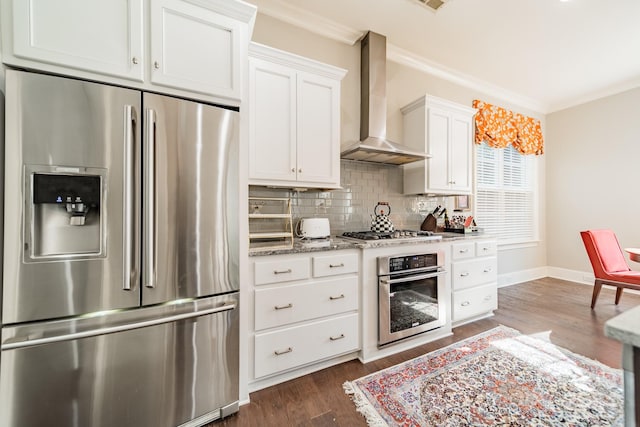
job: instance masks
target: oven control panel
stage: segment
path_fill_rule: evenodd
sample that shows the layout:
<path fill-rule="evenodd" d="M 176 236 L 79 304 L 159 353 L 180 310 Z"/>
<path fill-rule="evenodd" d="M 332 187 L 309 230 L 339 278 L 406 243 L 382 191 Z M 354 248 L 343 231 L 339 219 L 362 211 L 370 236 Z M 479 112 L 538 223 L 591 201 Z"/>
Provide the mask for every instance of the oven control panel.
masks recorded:
<path fill-rule="evenodd" d="M 409 271 L 418 269 L 433 268 L 438 267 L 438 258 L 437 253 L 432 253 L 428 254 L 424 254 L 394 257 L 389 258 L 389 263 L 388 265 L 389 273 L 393 273 Z"/>

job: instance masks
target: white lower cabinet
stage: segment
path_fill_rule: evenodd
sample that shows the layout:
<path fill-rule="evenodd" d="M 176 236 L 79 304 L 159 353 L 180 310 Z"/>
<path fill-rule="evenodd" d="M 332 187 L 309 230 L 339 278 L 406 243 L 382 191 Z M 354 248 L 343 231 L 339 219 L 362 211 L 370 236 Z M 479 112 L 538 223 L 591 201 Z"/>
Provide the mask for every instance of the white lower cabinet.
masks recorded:
<path fill-rule="evenodd" d="M 491 312 L 497 308 L 497 287 L 493 284 L 489 284 L 459 291 L 454 291 L 452 300 L 453 306 L 453 311 L 452 316 L 454 321 L 458 321 L 470 318 L 482 314 Z"/>
<path fill-rule="evenodd" d="M 452 261 L 451 266 L 452 288 L 452 321 L 455 326 L 489 315 L 498 308 L 497 295 L 497 244 L 495 240 L 489 240 L 457 242 L 452 244 Z"/>
<path fill-rule="evenodd" d="M 286 255 L 252 256 L 253 271 L 252 275 L 253 317 L 250 334 L 253 338 L 253 350 L 250 354 L 250 387 L 254 390 L 304 374 L 296 374 L 296 369 L 304 368 L 305 372 L 326 367 L 332 360 L 352 353 L 354 359 L 360 347 L 359 306 L 359 252 L 355 250 L 340 250 Z"/>
<path fill-rule="evenodd" d="M 358 314 L 354 313 L 345 316 L 341 316 L 274 331 L 256 334 L 255 339 L 255 377 L 259 378 L 347 352 L 357 350 L 358 346 Z"/>
<path fill-rule="evenodd" d="M 358 309 L 357 302 L 357 296 L 358 286 L 357 277 L 344 277 L 339 279 L 297 284 L 266 289 L 255 289 L 255 327 L 256 331 L 335 314 L 346 312 Z"/>

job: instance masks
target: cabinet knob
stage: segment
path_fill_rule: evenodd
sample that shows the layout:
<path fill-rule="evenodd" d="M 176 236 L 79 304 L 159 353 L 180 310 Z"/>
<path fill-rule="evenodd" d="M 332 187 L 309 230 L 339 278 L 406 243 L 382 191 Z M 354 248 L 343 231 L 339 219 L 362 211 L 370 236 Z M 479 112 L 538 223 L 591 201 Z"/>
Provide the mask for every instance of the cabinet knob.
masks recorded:
<path fill-rule="evenodd" d="M 132 63 L 136 65 L 138 64 L 138 59 L 135 57 L 132 58 Z"/>
<path fill-rule="evenodd" d="M 295 168 L 293 168 L 292 167 L 291 172 L 294 172 L 295 174 Z"/>
<path fill-rule="evenodd" d="M 160 66 L 159 62 L 155 61 L 154 62 L 154 67 L 155 69 L 159 69 L 160 67 Z"/>
<path fill-rule="evenodd" d="M 297 170 L 299 171 L 297 172 L 302 173 L 302 169 L 301 168 Z"/>

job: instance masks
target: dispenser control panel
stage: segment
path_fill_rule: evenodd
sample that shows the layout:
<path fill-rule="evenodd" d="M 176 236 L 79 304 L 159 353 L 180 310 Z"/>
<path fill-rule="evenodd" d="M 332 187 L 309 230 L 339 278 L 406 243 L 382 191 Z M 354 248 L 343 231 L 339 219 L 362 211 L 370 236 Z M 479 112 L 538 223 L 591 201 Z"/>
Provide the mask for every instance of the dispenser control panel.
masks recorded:
<path fill-rule="evenodd" d="M 52 203 L 64 204 L 71 203 L 81 203 L 87 206 L 99 206 L 101 194 L 100 187 L 100 176 L 86 175 L 41 174 L 37 173 L 33 176 L 33 204 Z"/>

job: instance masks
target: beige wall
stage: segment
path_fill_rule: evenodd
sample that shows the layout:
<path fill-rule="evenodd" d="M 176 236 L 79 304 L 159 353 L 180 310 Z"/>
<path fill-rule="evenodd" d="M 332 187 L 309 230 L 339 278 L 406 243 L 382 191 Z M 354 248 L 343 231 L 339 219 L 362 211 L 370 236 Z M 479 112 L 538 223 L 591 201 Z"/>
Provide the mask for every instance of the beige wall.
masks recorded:
<path fill-rule="evenodd" d="M 352 46 L 321 36 L 262 14 L 258 13 L 252 41 L 270 46 L 346 69 L 348 73 L 342 82 L 341 105 L 341 135 L 343 143 L 353 142 L 359 138 L 360 97 L 360 48 L 358 43 Z M 544 130 L 544 116 L 492 96 L 457 85 L 409 67 L 392 62 L 387 63 L 387 135 L 391 140 L 402 141 L 402 117 L 400 108 L 427 93 L 470 106 L 473 99 L 478 98 L 541 119 Z M 540 242 L 524 248 L 500 250 L 499 274 L 505 276 L 512 272 L 535 269 L 546 266 L 546 249 L 544 241 L 545 226 L 544 221 L 544 173 L 545 161 L 544 156 L 539 159 L 539 175 L 541 179 L 541 194 L 539 211 L 531 215 L 537 215 L 541 218 Z"/>
<path fill-rule="evenodd" d="M 640 201 L 638 185 L 640 181 L 640 88 L 625 92 L 547 115 L 547 208 L 548 262 L 550 266 L 591 273 L 591 269 L 578 231 L 593 228 L 610 228 L 615 231 L 622 247 L 640 247 Z M 629 263 L 632 268 L 639 269 L 640 264 Z"/>

